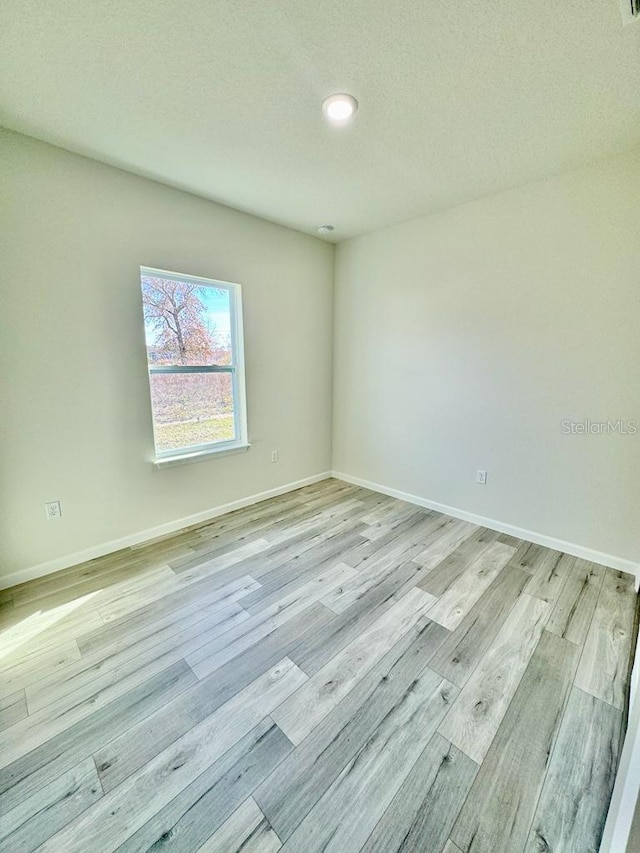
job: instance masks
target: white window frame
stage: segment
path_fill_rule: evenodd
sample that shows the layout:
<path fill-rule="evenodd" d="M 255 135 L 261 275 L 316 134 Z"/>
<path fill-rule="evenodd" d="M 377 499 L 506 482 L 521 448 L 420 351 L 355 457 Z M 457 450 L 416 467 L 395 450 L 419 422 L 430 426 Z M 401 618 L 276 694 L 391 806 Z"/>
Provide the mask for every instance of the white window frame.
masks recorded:
<path fill-rule="evenodd" d="M 147 357 L 150 398 L 151 398 L 151 376 L 159 374 L 229 373 L 232 378 L 233 407 L 234 417 L 234 438 L 226 441 L 216 441 L 158 452 L 156 438 L 156 425 L 152 398 L 151 402 L 155 458 L 156 465 L 161 466 L 181 461 L 191 461 L 214 454 L 234 452 L 249 448 L 247 422 L 242 304 L 242 289 L 241 284 L 174 272 L 145 266 L 140 266 L 140 285 L 143 276 L 147 276 L 223 289 L 229 291 L 230 319 L 230 335 L 232 362 L 228 365 L 150 365 Z"/>

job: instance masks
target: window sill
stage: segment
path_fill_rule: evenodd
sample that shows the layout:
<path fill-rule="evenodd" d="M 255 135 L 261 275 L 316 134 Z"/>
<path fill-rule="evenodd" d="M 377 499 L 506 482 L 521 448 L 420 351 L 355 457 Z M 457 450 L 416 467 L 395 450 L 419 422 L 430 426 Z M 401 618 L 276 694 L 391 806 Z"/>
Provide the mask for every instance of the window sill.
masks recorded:
<path fill-rule="evenodd" d="M 155 467 L 160 469 L 173 466 L 178 464 L 202 461 L 215 457 L 246 452 L 252 446 L 248 443 L 242 442 L 218 448 L 212 448 L 191 453 L 156 459 L 154 463 Z"/>

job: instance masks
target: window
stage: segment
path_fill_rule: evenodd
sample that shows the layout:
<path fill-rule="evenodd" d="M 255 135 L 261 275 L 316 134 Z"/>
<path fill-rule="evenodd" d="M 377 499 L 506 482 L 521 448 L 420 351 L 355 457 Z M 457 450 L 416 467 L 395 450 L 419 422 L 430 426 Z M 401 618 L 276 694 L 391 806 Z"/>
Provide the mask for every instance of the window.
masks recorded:
<path fill-rule="evenodd" d="M 141 267 L 141 281 L 155 445 L 156 461 L 247 446 L 242 331 L 241 285 Z"/>

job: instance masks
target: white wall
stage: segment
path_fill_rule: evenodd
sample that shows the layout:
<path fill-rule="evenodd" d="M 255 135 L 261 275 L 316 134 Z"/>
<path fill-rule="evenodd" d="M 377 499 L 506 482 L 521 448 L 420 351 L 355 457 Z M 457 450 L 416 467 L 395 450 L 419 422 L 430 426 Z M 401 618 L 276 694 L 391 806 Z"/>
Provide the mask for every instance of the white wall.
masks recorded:
<path fill-rule="evenodd" d="M 333 251 L 332 245 L 12 133 L 0 132 L 2 330 L 0 340 L 3 379 L 0 403 L 1 442 L 0 499 L 0 587 L 14 573 L 330 469 Z M 140 264 L 241 283 L 243 287 L 250 450 L 242 454 L 158 470 L 151 463 L 153 443 L 139 279 Z M 52 523 L 45 520 L 44 501 L 62 501 L 63 519 Z M 270 463 L 271 448 L 280 450 L 280 463 Z"/>
<path fill-rule="evenodd" d="M 334 470 L 636 563 L 640 558 L 640 436 L 563 435 L 561 420 L 637 419 L 640 425 L 640 152 L 634 152 L 561 177 L 514 190 L 341 243 L 336 256 L 334 416 Z M 477 468 L 489 470 L 485 488 L 474 482 Z"/>
<path fill-rule="evenodd" d="M 3 130 L 0 134 L 0 226 L 3 382 L 0 403 L 0 587 L 14 573 L 326 471 L 330 468 L 333 248 L 312 238 Z M 640 418 L 640 242 L 637 237 L 640 197 L 640 151 L 559 178 L 515 190 L 342 243 L 337 251 L 335 325 L 334 470 L 635 562 L 640 558 L 640 436 L 563 436 L 562 419 Z M 250 441 L 249 453 L 158 470 L 151 464 L 153 446 L 138 274 L 142 264 L 241 282 L 244 290 Z M 61 499 L 64 519 L 47 523 L 43 503 Z M 478 467 L 489 469 L 488 486 L 474 484 Z M 270 464 L 270 450 L 278 447 L 282 461 Z"/>

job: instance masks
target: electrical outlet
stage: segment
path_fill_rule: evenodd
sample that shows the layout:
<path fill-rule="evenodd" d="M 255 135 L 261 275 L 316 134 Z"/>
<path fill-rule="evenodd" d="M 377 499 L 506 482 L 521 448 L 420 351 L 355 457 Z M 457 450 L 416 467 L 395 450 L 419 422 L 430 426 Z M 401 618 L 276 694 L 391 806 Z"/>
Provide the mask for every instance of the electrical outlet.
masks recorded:
<path fill-rule="evenodd" d="M 61 505 L 59 501 L 54 501 L 45 503 L 45 508 L 47 520 L 57 520 L 61 518 Z"/>
<path fill-rule="evenodd" d="M 487 481 L 487 470 L 477 469 L 477 483 L 482 485 L 486 485 Z"/>
<path fill-rule="evenodd" d="M 279 460 L 279 451 L 277 450 L 272 450 L 271 455 L 271 462 L 276 464 Z"/>

